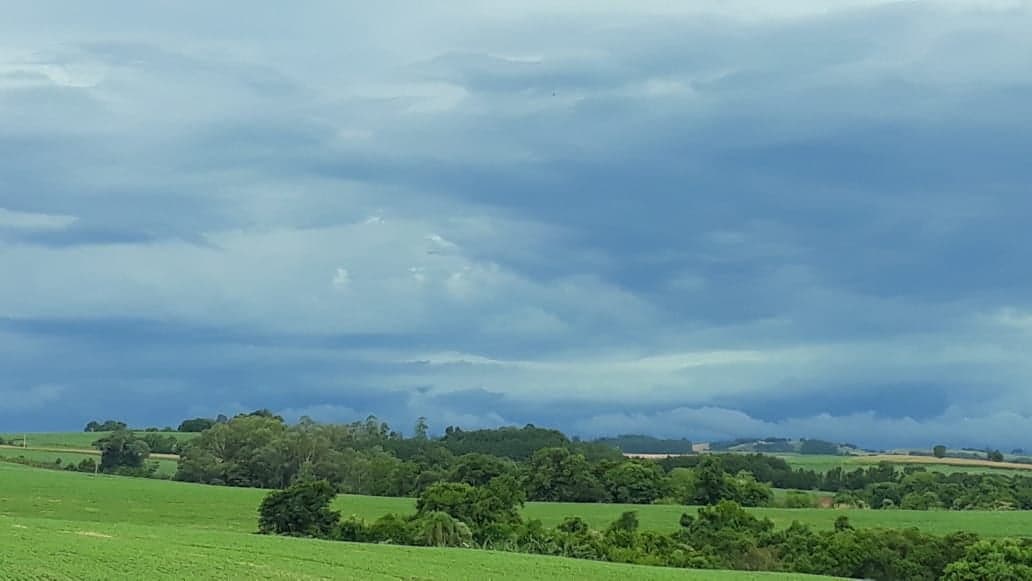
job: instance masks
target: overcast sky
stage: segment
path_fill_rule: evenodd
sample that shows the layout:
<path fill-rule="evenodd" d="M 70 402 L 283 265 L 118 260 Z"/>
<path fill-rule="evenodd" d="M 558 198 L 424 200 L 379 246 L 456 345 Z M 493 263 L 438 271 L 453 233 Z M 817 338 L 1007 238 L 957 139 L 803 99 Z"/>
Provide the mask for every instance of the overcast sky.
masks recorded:
<path fill-rule="evenodd" d="M 89 419 L 121 418 L 140 426 L 264 407 L 326 421 L 352 421 L 372 413 L 407 431 L 416 416 L 427 415 L 433 429 L 536 423 L 587 436 L 634 432 L 702 440 L 764 435 L 820 437 L 870 446 L 1032 446 L 1032 3 L 1019 1 L 523 2 L 294 2 L 276 9 L 255 2 L 9 2 L 0 21 L 0 431 L 77 429 Z"/>

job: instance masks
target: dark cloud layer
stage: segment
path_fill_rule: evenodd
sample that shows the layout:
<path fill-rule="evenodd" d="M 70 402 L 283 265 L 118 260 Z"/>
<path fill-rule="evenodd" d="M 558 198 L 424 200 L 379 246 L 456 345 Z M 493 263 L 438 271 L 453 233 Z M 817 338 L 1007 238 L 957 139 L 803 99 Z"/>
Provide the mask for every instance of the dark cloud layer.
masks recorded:
<path fill-rule="evenodd" d="M 443 425 L 549 424 L 587 435 L 631 430 L 701 439 L 742 435 L 823 436 L 877 446 L 951 444 L 1030 447 L 1032 304 L 1028 263 L 1032 138 L 1032 12 L 1021 3 L 784 2 L 775 4 L 744 1 L 723 4 L 640 2 L 600 7 L 594 3 L 454 3 L 432 10 L 413 4 L 306 3 L 287 13 L 242 4 L 140 6 L 114 1 L 89 9 L 21 6 L 0 24 L 0 280 L 0 429 L 68 429 L 103 415 L 162 425 L 186 416 L 269 406 L 290 415 L 341 421 L 373 413 L 404 426 L 422 414 Z"/>

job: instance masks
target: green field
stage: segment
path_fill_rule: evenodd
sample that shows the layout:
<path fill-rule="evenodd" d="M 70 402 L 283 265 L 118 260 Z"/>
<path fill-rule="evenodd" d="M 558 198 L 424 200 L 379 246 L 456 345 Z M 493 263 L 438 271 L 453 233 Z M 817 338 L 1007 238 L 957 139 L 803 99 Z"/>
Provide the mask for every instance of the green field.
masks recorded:
<path fill-rule="evenodd" d="M 112 523 L 163 524 L 251 533 L 255 528 L 257 507 L 266 492 L 261 490 L 209 486 L 165 481 L 29 469 L 16 465 L 0 463 L 0 516 L 39 517 L 70 521 Z M 1029 512 L 942 511 L 790 509 L 750 509 L 755 514 L 771 518 L 780 528 L 798 520 L 816 528 L 831 529 L 838 515 L 846 514 L 854 525 L 860 527 L 916 527 L 929 532 L 942 534 L 964 529 L 987 537 L 1024 536 L 1030 535 Z M 680 515 L 691 508 L 671 505 L 634 505 L 555 503 L 528 503 L 523 511 L 526 518 L 539 519 L 546 525 L 557 525 L 566 516 L 579 515 L 596 528 L 604 528 L 627 510 L 637 510 L 642 528 L 663 531 L 677 530 Z M 414 499 L 341 495 L 334 504 L 345 516 L 353 514 L 371 520 L 389 512 L 409 513 L 414 511 Z"/>
<path fill-rule="evenodd" d="M 0 438 L 6 442 L 12 442 L 21 447 L 23 439 L 28 439 L 28 447 L 39 448 L 84 449 L 93 448 L 93 442 L 110 434 L 110 432 L 59 432 L 33 433 L 0 433 Z M 164 436 L 172 436 L 181 441 L 185 441 L 196 437 L 200 434 L 194 433 L 168 432 L 157 432 Z M 143 435 L 142 430 L 136 433 Z"/>
<path fill-rule="evenodd" d="M 173 579 L 196 578 L 243 579 L 500 579 L 548 580 L 553 579 L 643 580 L 764 580 L 821 579 L 798 575 L 668 569 L 475 550 L 418 548 L 269 537 L 251 534 L 256 524 L 256 506 L 265 491 L 204 486 L 153 480 L 84 475 L 0 463 L 0 579 Z M 411 507 L 411 500 L 346 497 L 338 502 L 344 507 L 358 507 L 370 514 Z"/>

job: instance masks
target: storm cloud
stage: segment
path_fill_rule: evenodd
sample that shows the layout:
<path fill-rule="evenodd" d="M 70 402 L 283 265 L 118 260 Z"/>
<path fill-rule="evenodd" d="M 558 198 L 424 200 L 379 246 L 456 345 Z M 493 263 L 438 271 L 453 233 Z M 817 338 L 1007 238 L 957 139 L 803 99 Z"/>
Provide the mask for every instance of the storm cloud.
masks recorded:
<path fill-rule="evenodd" d="M 1032 237 L 1032 7 L 1023 2 L 870 2 L 611 3 L 577 2 L 451 2 L 438 8 L 410 2 L 301 2 L 279 11 L 245 2 L 74 3 L 9 7 L 0 32 L 0 430 L 75 429 L 88 420 L 115 417 L 137 424 L 169 425 L 186 416 L 271 407 L 289 416 L 345 421 L 373 413 L 403 428 L 424 414 L 435 428 L 533 422 L 588 436 L 630 431 L 703 439 L 772 435 L 842 439 L 869 446 L 984 445 L 1032 448 L 1032 269 L 1028 267 Z"/>

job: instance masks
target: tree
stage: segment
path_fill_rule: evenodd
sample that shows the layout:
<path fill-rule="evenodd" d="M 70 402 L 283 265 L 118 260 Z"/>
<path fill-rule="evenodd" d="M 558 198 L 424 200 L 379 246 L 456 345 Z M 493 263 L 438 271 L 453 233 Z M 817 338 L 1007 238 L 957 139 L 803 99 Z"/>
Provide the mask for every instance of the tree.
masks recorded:
<path fill-rule="evenodd" d="M 484 486 L 497 477 L 510 474 L 516 469 L 511 461 L 493 456 L 477 453 L 470 453 L 462 456 L 457 459 L 448 476 L 448 480 L 455 482 L 460 482 L 475 486 Z"/>
<path fill-rule="evenodd" d="M 100 423 L 96 421 L 91 421 L 84 427 L 84 432 L 95 432 L 99 431 Z"/>
<path fill-rule="evenodd" d="M 671 470 L 664 479 L 662 483 L 663 496 L 666 498 L 679 504 L 688 504 L 694 500 L 696 492 L 697 480 L 695 471 L 688 468 L 678 467 Z"/>
<path fill-rule="evenodd" d="M 202 432 L 210 428 L 216 424 L 216 421 L 208 418 L 195 418 L 184 420 L 178 427 L 177 431 L 182 432 L 193 433 Z"/>
<path fill-rule="evenodd" d="M 702 458 L 696 470 L 697 483 L 695 501 L 704 505 L 714 505 L 725 499 L 729 499 L 734 495 L 724 471 L 722 460 L 719 456 L 708 455 Z"/>
<path fill-rule="evenodd" d="M 653 502 L 660 496 L 662 475 L 658 466 L 653 462 L 646 463 L 626 461 L 618 464 L 606 471 L 603 476 L 604 485 L 615 503 L 648 504 Z"/>
<path fill-rule="evenodd" d="M 176 480 L 251 487 L 280 488 L 287 486 L 306 460 L 311 460 L 309 451 L 301 452 L 303 446 L 297 445 L 298 454 L 290 458 L 290 448 L 284 438 L 287 428 L 283 423 L 275 419 L 262 416 L 242 415 L 224 424 L 217 424 L 182 446 Z"/>
<path fill-rule="evenodd" d="M 603 502 L 609 500 L 607 492 L 591 471 L 591 467 L 583 455 L 575 454 L 565 448 L 547 448 L 536 451 L 527 463 L 524 475 L 524 484 L 529 500 L 561 502 Z"/>
<path fill-rule="evenodd" d="M 334 532 L 340 520 L 340 514 L 328 508 L 336 493 L 334 488 L 324 480 L 295 483 L 284 490 L 271 492 L 263 500 L 259 509 L 259 533 L 320 538 L 329 538 Z"/>
<path fill-rule="evenodd" d="M 945 458 L 947 450 L 946 446 L 940 444 L 933 447 L 933 453 L 934 457 L 939 458 Z"/>
<path fill-rule="evenodd" d="M 419 518 L 416 524 L 418 529 L 417 540 L 426 546 L 443 547 L 452 547 L 469 546 L 472 540 L 472 535 L 468 526 L 447 513 L 435 511 L 425 514 Z"/>
<path fill-rule="evenodd" d="M 414 439 L 424 441 L 429 440 L 429 428 L 425 417 L 420 416 L 416 421 L 414 428 Z"/>
<path fill-rule="evenodd" d="M 519 509 L 523 502 L 522 492 L 512 477 L 501 477 L 494 480 L 487 486 L 475 487 L 463 483 L 445 482 L 433 484 L 417 499 L 417 512 L 421 515 L 437 512 L 442 512 L 468 524 L 478 532 L 494 524 L 514 524 L 519 522 Z"/>
<path fill-rule="evenodd" d="M 115 472 L 123 468 L 133 470 L 143 468 L 144 464 L 150 453 L 150 449 L 145 441 L 136 437 L 133 432 L 123 429 L 119 429 L 93 443 L 101 452 L 100 470 L 107 473 Z"/>
<path fill-rule="evenodd" d="M 992 450 L 987 452 L 988 460 L 995 462 L 1000 462 L 1004 461 L 1004 456 L 1000 450 Z"/>

